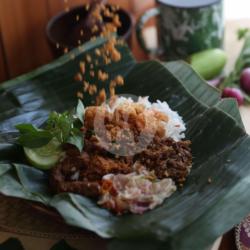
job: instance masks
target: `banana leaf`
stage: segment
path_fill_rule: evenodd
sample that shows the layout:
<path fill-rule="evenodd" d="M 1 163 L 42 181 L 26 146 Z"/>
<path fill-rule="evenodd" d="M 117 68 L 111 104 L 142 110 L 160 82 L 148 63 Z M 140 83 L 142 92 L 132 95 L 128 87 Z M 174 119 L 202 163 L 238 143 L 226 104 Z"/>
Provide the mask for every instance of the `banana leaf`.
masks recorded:
<path fill-rule="evenodd" d="M 97 206 L 95 201 L 79 195 L 67 193 L 54 195 L 50 192 L 48 184 L 48 173 L 38 170 L 27 165 L 23 155 L 22 148 L 12 142 L 16 135 L 14 125 L 20 122 L 30 122 L 38 126 L 42 125 L 46 119 L 49 112 L 53 110 L 61 111 L 71 109 L 76 103 L 75 92 L 81 87 L 81 83 L 77 83 L 72 80 L 80 60 L 89 52 L 94 58 L 94 49 L 99 47 L 105 40 L 98 39 L 93 43 L 84 44 L 84 52 L 74 51 L 76 59 L 72 61 L 68 55 L 29 74 L 25 75 L 1 85 L 0 105 L 0 192 L 5 195 L 17 197 L 42 203 L 55 208 L 61 215 L 67 224 L 82 228 L 93 232 L 103 238 L 107 239 L 107 248 L 111 250 L 141 250 L 167 249 L 172 250 L 195 250 L 208 249 L 215 239 L 231 228 L 250 212 L 250 200 L 247 193 L 250 188 L 250 138 L 246 135 L 236 104 L 233 100 L 221 100 L 218 92 L 206 84 L 187 64 L 180 62 L 163 63 L 155 61 L 136 63 L 126 47 L 121 47 L 122 61 L 113 65 L 99 65 L 112 76 L 119 73 L 125 76 L 125 86 L 118 89 L 119 93 L 149 96 L 151 101 L 158 100 L 167 101 L 172 109 L 178 111 L 182 115 L 187 127 L 186 137 L 192 141 L 192 150 L 194 162 L 192 171 L 183 189 L 178 190 L 171 198 L 166 200 L 163 205 L 142 215 L 133 215 L 115 216 L 106 210 Z M 83 100 L 85 105 L 91 105 L 91 99 L 87 97 Z M 210 184 L 207 179 L 213 180 Z"/>

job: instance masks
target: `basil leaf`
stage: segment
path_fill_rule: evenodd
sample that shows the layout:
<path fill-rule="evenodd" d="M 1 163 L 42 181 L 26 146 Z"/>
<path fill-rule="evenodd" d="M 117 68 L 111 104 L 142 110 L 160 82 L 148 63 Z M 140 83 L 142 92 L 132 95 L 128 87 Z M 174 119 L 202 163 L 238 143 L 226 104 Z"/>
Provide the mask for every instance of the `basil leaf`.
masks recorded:
<path fill-rule="evenodd" d="M 80 152 L 82 151 L 84 144 L 83 135 L 77 134 L 79 135 L 75 135 L 75 134 L 71 136 L 70 136 L 68 140 L 68 143 L 73 145 L 77 147 Z"/>
<path fill-rule="evenodd" d="M 18 143 L 25 147 L 32 148 L 38 148 L 46 145 L 52 140 L 53 136 L 49 131 L 38 130 L 36 131 L 29 131 L 31 132 L 21 134 L 18 139 Z"/>
<path fill-rule="evenodd" d="M 68 112 L 65 112 L 61 114 L 56 112 L 52 112 L 49 117 L 47 124 L 46 130 L 51 132 L 52 135 L 57 138 L 60 143 L 64 143 L 67 142 L 71 132 L 71 130 L 73 127 L 73 125 L 74 119 L 72 114 Z"/>
<path fill-rule="evenodd" d="M 14 127 L 18 130 L 20 130 L 18 131 L 22 134 L 30 132 L 35 132 L 39 130 L 31 124 L 19 124 Z"/>
<path fill-rule="evenodd" d="M 76 110 L 76 116 L 83 124 L 84 120 L 85 108 L 81 100 L 79 98 L 78 103 Z"/>

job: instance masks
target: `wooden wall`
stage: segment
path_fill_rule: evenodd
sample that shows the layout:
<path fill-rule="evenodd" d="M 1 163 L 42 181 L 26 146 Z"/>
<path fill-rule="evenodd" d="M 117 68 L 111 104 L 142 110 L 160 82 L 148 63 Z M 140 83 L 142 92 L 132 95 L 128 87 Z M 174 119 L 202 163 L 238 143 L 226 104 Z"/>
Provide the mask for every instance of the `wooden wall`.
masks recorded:
<path fill-rule="evenodd" d="M 43 64 L 45 64 L 53 60 L 46 38 L 45 31 L 46 25 L 48 21 L 52 16 L 65 9 L 65 3 L 71 7 L 73 6 L 82 4 L 89 1 L 87 0 L 0 0 L 0 82 L 4 80 L 8 79 L 29 71 Z M 137 16 L 146 8 L 152 4 L 154 0 L 127 0 L 110 0 L 109 2 L 118 4 L 132 13 Z M 141 52 L 137 49 L 138 54 Z"/>

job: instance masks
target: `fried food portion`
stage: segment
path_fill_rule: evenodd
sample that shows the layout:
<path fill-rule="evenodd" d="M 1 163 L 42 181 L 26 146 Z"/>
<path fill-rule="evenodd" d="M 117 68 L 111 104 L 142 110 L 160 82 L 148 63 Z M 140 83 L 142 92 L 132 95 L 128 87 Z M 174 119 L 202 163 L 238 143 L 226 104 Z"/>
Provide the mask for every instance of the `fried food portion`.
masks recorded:
<path fill-rule="evenodd" d="M 156 175 L 160 179 L 167 178 L 171 178 L 177 183 L 182 185 L 185 181 L 188 174 L 189 174 L 192 163 L 191 145 L 191 141 L 182 141 L 176 142 L 170 138 L 166 138 L 162 139 L 158 137 L 155 137 L 152 143 L 148 146 L 146 150 L 137 155 L 136 158 L 140 163 L 150 170 L 154 170 Z"/>
<path fill-rule="evenodd" d="M 55 193 L 68 192 L 82 194 L 86 196 L 95 197 L 99 195 L 101 181 L 103 176 L 111 173 L 115 174 L 119 173 L 126 174 L 132 172 L 132 160 L 128 158 L 123 157 L 117 158 L 117 159 L 95 153 L 90 153 L 84 152 L 81 154 L 76 150 L 69 146 L 67 146 L 66 151 L 66 155 L 65 159 L 58 163 L 56 167 L 51 170 L 50 184 L 52 188 Z"/>
<path fill-rule="evenodd" d="M 109 110 L 105 107 L 88 107 L 85 112 L 84 127 L 83 126 L 84 140 L 84 152 L 80 153 L 75 149 L 71 147 L 65 148 L 66 156 L 51 172 L 50 183 L 56 193 L 65 192 L 71 192 L 93 197 L 97 197 L 101 195 L 102 180 L 105 175 L 112 174 L 129 174 L 134 172 L 134 167 L 137 162 L 142 165 L 149 171 L 153 171 L 158 179 L 170 178 L 174 180 L 176 184 L 183 185 L 190 170 L 192 163 L 192 156 L 190 146 L 190 141 L 175 141 L 167 137 L 164 125 L 168 120 L 167 116 L 159 111 L 151 110 L 147 110 L 142 104 L 133 104 L 120 105 L 112 110 L 112 105 Z M 136 152 L 138 141 L 142 138 L 143 146 L 140 151 Z M 121 147 L 125 147 L 127 151 L 121 151 Z"/>

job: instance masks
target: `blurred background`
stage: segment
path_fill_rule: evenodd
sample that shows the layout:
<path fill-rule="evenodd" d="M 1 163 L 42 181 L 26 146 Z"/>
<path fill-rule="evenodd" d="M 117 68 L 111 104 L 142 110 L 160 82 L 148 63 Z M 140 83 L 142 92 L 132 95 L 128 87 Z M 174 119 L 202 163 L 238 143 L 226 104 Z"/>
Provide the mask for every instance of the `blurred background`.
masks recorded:
<path fill-rule="evenodd" d="M 49 62 L 53 59 L 53 57 L 48 44 L 45 33 L 46 26 L 50 18 L 61 11 L 65 11 L 65 6 L 67 5 L 71 7 L 88 2 L 83 0 L 69 0 L 68 1 L 59 0 L 2 0 L 0 2 L 0 82 L 4 80 L 8 79 L 29 71 L 36 67 Z M 154 0 L 110 0 L 109 3 L 119 4 L 123 8 L 127 10 L 135 16 L 135 18 L 144 12 L 144 10 L 150 7 L 154 4 Z M 140 57 L 139 51 L 136 55 Z"/>
<path fill-rule="evenodd" d="M 65 11 L 65 6 L 73 7 L 88 2 L 87 0 L 5 0 L 1 0 L 0 3 L 0 82 L 14 77 L 31 70 L 39 66 L 47 63 L 53 60 L 53 56 L 48 44 L 45 32 L 46 26 L 48 22 L 52 17 L 60 12 Z M 136 19 L 150 7 L 154 6 L 155 0 L 109 0 L 109 3 L 118 4 L 123 8 L 133 15 L 135 21 Z M 239 19 L 244 19 L 249 17 L 249 9 L 245 6 L 246 1 L 242 0 L 233 1 L 225 0 L 224 3 L 225 6 L 224 11 L 226 20 Z M 131 47 L 137 59 L 141 60 L 147 58 L 146 54 L 141 49 L 138 45 L 135 36 L 135 31 L 133 31 Z M 153 24 L 153 22 L 149 22 L 149 26 Z"/>

